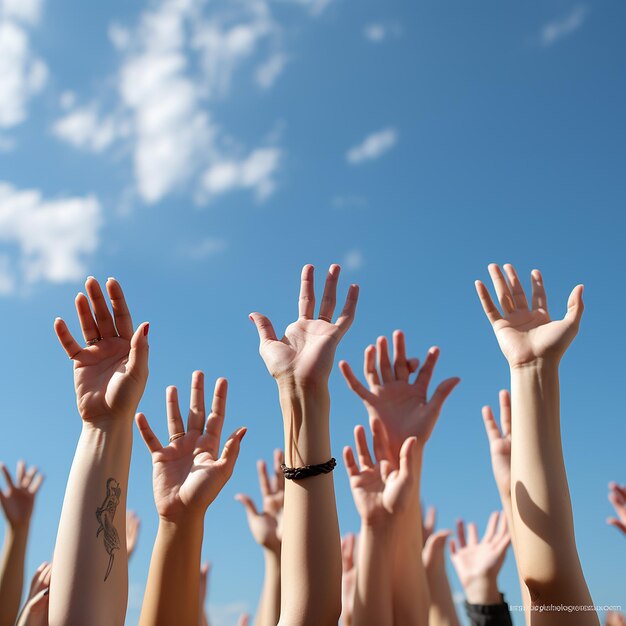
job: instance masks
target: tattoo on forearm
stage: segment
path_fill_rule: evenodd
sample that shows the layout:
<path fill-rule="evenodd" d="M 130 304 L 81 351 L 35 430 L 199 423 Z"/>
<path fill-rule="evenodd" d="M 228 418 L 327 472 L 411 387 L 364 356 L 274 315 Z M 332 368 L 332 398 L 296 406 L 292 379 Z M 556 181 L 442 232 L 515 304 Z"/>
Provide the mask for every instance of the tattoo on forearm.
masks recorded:
<path fill-rule="evenodd" d="M 96 537 L 103 533 L 104 544 L 106 551 L 109 555 L 109 561 L 104 580 L 106 581 L 111 571 L 114 560 L 114 550 L 119 550 L 121 546 L 118 532 L 114 526 L 113 523 L 117 507 L 120 501 L 121 489 L 118 481 L 111 477 L 107 480 L 106 491 L 106 496 L 101 506 L 96 511 L 96 517 L 99 524 Z"/>

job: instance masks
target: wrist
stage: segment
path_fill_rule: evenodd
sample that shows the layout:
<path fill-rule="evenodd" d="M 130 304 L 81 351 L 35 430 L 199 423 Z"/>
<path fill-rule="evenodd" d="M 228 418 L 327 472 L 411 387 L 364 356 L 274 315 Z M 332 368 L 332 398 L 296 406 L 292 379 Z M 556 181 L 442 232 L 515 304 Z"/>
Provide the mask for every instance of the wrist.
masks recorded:
<path fill-rule="evenodd" d="M 467 602 L 471 604 L 482 605 L 493 605 L 502 603 L 502 596 L 498 588 L 497 579 L 492 577 L 478 577 L 463 585 Z"/>
<path fill-rule="evenodd" d="M 10 521 L 8 521 L 6 536 L 7 541 L 16 542 L 26 542 L 29 534 L 30 524 L 30 519 L 26 521 L 14 523 Z"/>
<path fill-rule="evenodd" d="M 204 516 L 197 513 L 186 513 L 175 516 L 159 516 L 159 522 L 158 533 L 163 536 L 170 539 L 178 539 L 184 537 L 190 537 L 188 538 L 199 537 L 202 541 L 204 526 Z"/>
<path fill-rule="evenodd" d="M 271 565 L 280 564 L 281 554 L 281 543 L 279 542 L 277 546 L 263 546 L 263 551 L 264 557 L 266 564 Z"/>
<path fill-rule="evenodd" d="M 290 395 L 301 396 L 304 394 L 318 396 L 323 396 L 328 395 L 328 377 L 315 378 L 307 377 L 300 377 L 291 373 L 281 375 L 275 379 L 281 396 L 292 396 Z"/>
<path fill-rule="evenodd" d="M 560 365 L 561 355 L 556 356 L 552 356 L 538 357 L 531 360 L 517 363 L 509 363 L 511 374 L 515 373 L 550 372 L 558 371 L 559 365 Z"/>

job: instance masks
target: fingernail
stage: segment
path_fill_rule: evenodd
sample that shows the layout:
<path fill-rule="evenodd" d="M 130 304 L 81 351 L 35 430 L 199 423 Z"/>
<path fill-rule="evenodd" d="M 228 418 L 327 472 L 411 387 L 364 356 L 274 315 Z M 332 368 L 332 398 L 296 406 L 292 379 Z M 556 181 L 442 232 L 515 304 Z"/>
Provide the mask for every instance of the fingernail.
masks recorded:
<path fill-rule="evenodd" d="M 43 594 L 45 596 L 49 595 L 49 588 L 45 590 Z"/>
<path fill-rule="evenodd" d="M 148 335 L 149 329 L 150 324 L 148 323 L 147 323 L 144 328 L 144 329 L 143 333 L 145 337 L 146 336 Z"/>

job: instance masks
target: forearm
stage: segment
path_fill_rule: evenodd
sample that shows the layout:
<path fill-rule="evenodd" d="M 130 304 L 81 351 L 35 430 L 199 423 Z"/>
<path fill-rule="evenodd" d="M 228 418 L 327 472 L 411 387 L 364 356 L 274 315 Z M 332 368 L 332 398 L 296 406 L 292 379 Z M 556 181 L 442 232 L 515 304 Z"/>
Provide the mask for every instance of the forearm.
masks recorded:
<path fill-rule="evenodd" d="M 197 626 L 199 622 L 199 577 L 203 531 L 203 515 L 176 523 L 161 520 L 159 526 L 153 550 L 139 624 L 141 626 Z"/>
<path fill-rule="evenodd" d="M 254 624 L 256 626 L 275 626 L 279 623 L 280 613 L 281 589 L 280 560 L 281 558 L 280 551 L 273 551 L 268 549 L 264 549 L 264 555 L 265 567 L 263 588 L 256 617 Z"/>
<path fill-rule="evenodd" d="M 298 481 L 286 480 L 281 566 L 281 624 L 324 626 L 337 624 L 341 610 L 341 564 L 340 539 L 332 472 Z M 302 390 L 290 386 L 281 390 L 281 406 L 283 413 L 285 440 L 285 463 L 290 467 L 324 463 L 331 458 L 329 427 L 329 399 L 327 390 L 318 391 Z"/>
<path fill-rule="evenodd" d="M 373 528 L 366 524 L 362 524 L 358 547 L 358 562 L 356 588 L 352 621 L 353 626 L 365 626 L 372 624 L 383 626 L 392 626 L 393 622 L 392 574 L 392 558 L 391 554 L 392 540 L 392 528 L 390 523 Z"/>
<path fill-rule="evenodd" d="M 29 529 L 28 525 L 17 528 L 7 526 L 0 565 L 0 626 L 14 626 L 18 614 L 22 593 L 25 559 Z"/>
<path fill-rule="evenodd" d="M 411 501 L 404 513 L 400 516 L 394 529 L 393 564 L 394 618 L 396 623 L 408 623 L 418 626 L 427 626 L 430 601 L 427 579 L 422 559 L 423 540 L 422 535 L 422 525 L 420 501 L 420 485 L 423 450 L 420 449 L 416 462 L 419 466 L 417 488 L 411 497 Z"/>
<path fill-rule="evenodd" d="M 128 582 L 125 522 L 127 488 L 132 439 L 132 420 L 121 422 L 110 422 L 100 426 L 84 424 L 68 480 L 54 554 L 55 567 L 53 583 L 54 592 L 50 594 L 50 626 L 59 626 L 86 623 L 95 626 L 110 626 L 124 623 L 127 599 Z M 108 483 L 110 479 L 114 479 L 114 498 L 109 498 Z"/>
<path fill-rule="evenodd" d="M 428 622 L 428 626 L 460 626 L 460 624 L 456 610 L 443 558 L 441 558 L 441 561 L 426 569 L 427 581 L 430 594 L 430 606 Z"/>
<path fill-rule="evenodd" d="M 591 604 L 591 599 L 583 576 L 576 549 L 571 505 L 561 445 L 558 364 L 544 361 L 511 370 L 512 395 L 512 445 L 511 478 L 513 531 L 516 543 L 519 572 L 534 602 L 572 602 L 576 604 Z"/>

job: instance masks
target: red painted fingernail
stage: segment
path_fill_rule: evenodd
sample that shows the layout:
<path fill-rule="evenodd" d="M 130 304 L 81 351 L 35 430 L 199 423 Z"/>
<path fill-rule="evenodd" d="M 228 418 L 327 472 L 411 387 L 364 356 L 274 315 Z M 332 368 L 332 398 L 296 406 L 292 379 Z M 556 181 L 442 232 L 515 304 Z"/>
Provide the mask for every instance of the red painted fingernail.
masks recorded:
<path fill-rule="evenodd" d="M 144 332 L 143 330 L 144 336 L 147 336 L 149 331 L 149 323 L 147 323 L 144 328 Z"/>

